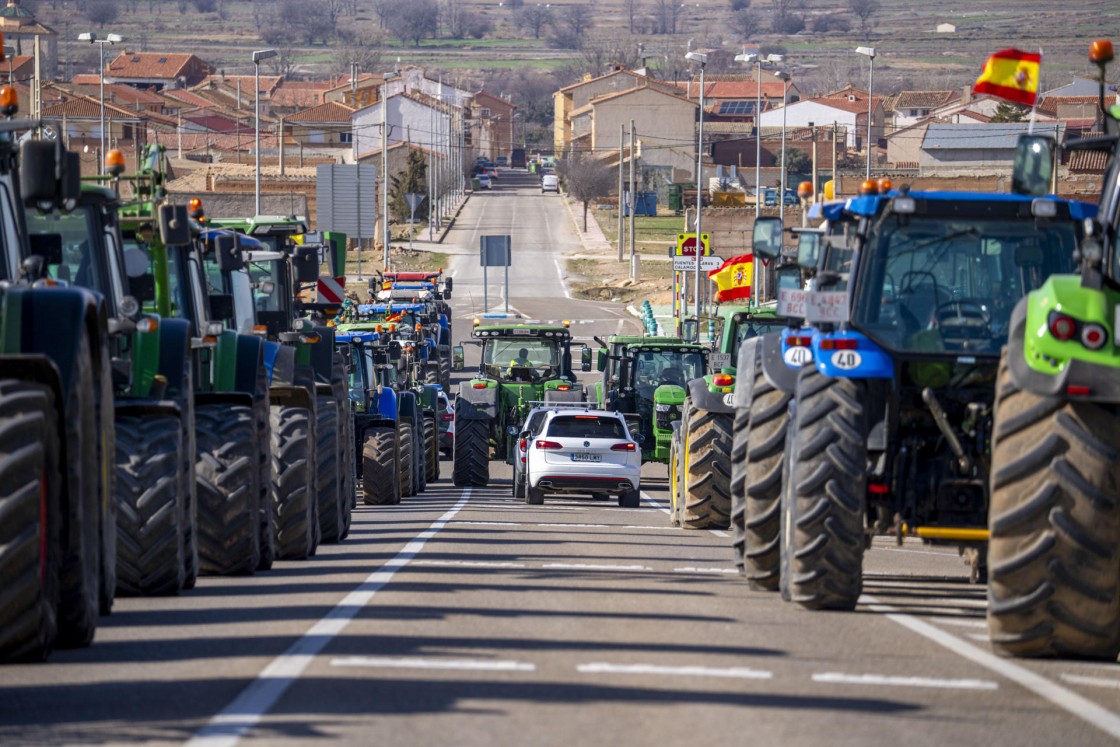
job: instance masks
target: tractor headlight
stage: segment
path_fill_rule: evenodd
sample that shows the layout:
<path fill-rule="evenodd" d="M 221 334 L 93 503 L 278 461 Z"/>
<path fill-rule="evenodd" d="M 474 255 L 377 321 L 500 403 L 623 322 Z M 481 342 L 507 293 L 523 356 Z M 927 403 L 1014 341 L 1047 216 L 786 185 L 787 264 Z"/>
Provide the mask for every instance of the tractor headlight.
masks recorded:
<path fill-rule="evenodd" d="M 665 404 L 655 404 L 655 410 L 658 412 L 669 412 L 673 410 L 673 405 Z"/>

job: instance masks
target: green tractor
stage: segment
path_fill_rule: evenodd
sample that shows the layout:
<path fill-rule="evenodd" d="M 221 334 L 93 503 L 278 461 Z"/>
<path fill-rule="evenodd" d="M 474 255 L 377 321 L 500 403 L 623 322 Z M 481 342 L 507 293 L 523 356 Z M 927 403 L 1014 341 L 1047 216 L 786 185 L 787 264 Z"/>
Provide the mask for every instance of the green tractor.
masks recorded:
<path fill-rule="evenodd" d="M 1008 340 L 1000 358 L 996 388 L 990 474 L 988 625 L 993 648 L 1010 656 L 1073 656 L 1115 660 L 1120 648 L 1120 450 L 1117 421 L 1120 411 L 1120 249 L 1117 232 L 1120 222 L 1120 106 L 1106 103 L 1106 66 L 1113 58 L 1111 42 L 1095 41 L 1089 58 L 1099 69 L 1099 106 L 1108 136 L 1067 142 L 1065 148 L 1110 151 L 1097 217 L 1085 221 L 1085 234 L 1075 255 L 1080 273 L 1053 276 L 1017 303 L 1011 316 Z M 1047 137 L 1026 135 L 1020 139 L 1013 178 L 1016 190 L 1030 194 L 1049 191 L 1057 144 Z"/>
<path fill-rule="evenodd" d="M 602 374 L 601 381 L 592 385 L 591 398 L 600 409 L 611 409 L 624 413 L 631 433 L 642 438 L 643 460 L 668 463 L 673 430 L 672 423 L 680 420 L 687 382 L 703 377 L 707 370 L 709 348 L 677 337 L 653 336 L 611 336 L 605 341 L 594 338 L 600 346 L 597 358 L 597 368 Z"/>
<path fill-rule="evenodd" d="M 688 381 L 681 420 L 670 423 L 674 433 L 670 443 L 669 467 L 671 510 L 670 516 L 672 525 L 700 529 L 727 529 L 730 524 L 731 502 L 731 456 L 734 413 L 733 398 L 738 350 L 744 340 L 769 332 L 780 330 L 785 323 L 772 307 L 757 307 L 722 305 L 718 307 L 719 347 L 709 358 L 711 372 Z"/>
<path fill-rule="evenodd" d="M 9 198 L 0 204 L 6 234 L 0 258 L 0 510 L 0 570 L 6 600 L 0 607 L 0 660 L 44 660 L 54 647 L 86 646 L 94 639 L 99 612 L 107 612 L 112 600 L 115 539 L 113 511 L 113 340 L 136 320 L 114 305 L 114 298 L 49 278 L 49 265 L 58 263 L 63 250 L 58 234 L 29 235 L 25 215 L 66 209 L 78 198 L 78 155 L 64 151 L 57 142 L 30 140 L 17 146 L 16 134 L 37 128 L 38 122 L 11 119 L 18 109 L 13 92 L 6 88 L 0 92 L 0 150 L 0 184 Z"/>
<path fill-rule="evenodd" d="M 254 288 L 257 322 L 267 339 L 280 344 L 269 387 L 273 471 L 271 491 L 277 558 L 302 559 L 314 554 L 320 541 L 339 541 L 346 532 L 345 514 L 352 504 L 353 497 L 343 494 L 351 482 L 345 473 L 350 470 L 346 360 L 334 349 L 334 328 L 327 324 L 339 307 L 300 301 L 300 291 L 319 279 L 321 245 L 300 245 L 295 239 L 308 231 L 304 220 L 289 216 L 259 216 L 245 220 L 209 220 L 210 227 L 233 229 L 261 242 L 265 250 L 244 253 L 250 284 Z M 337 257 L 330 251 L 331 269 L 336 270 Z"/>
<path fill-rule="evenodd" d="M 572 371 L 571 348 L 573 343 L 568 325 L 503 324 L 491 326 L 474 326 L 471 343 L 481 347 L 479 371 L 469 381 L 461 383 L 455 402 L 455 432 L 453 462 L 453 481 L 456 486 L 486 486 L 489 481 L 489 460 L 494 459 L 512 463 L 515 440 L 527 413 L 536 402 L 581 402 L 585 400 L 584 390 Z M 453 369 L 464 369 L 463 345 L 453 349 Z M 581 355 L 581 371 L 591 371 L 591 348 L 583 347 Z"/>

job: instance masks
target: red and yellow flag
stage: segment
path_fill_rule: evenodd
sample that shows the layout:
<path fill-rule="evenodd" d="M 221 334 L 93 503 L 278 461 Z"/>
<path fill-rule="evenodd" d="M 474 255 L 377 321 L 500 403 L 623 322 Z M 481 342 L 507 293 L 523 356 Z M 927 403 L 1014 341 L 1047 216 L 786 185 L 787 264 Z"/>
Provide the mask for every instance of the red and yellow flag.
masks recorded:
<path fill-rule="evenodd" d="M 716 282 L 718 289 L 716 296 L 717 302 L 727 302 L 735 299 L 750 298 L 753 275 L 753 254 L 744 254 L 727 259 L 717 268 L 708 272 L 709 277 Z"/>
<path fill-rule="evenodd" d="M 977 94 L 989 94 L 1016 103 L 1033 107 L 1036 102 L 1038 88 L 1041 54 L 1024 52 L 1014 49 L 1006 49 L 995 53 L 988 58 L 983 71 L 973 87 L 973 92 Z"/>

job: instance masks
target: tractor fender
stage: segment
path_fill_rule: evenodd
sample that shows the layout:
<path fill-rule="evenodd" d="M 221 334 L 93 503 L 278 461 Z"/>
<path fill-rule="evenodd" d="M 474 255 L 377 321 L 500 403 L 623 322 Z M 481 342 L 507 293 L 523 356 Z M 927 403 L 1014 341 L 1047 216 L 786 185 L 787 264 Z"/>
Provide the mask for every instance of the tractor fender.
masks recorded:
<path fill-rule="evenodd" d="M 264 339 L 263 344 L 263 360 L 267 375 L 268 382 L 271 384 L 273 380 L 282 381 L 286 379 L 277 377 L 277 373 L 278 363 L 280 368 L 284 366 L 281 360 L 283 357 L 282 352 L 285 348 L 278 343 Z M 294 366 L 294 354 L 291 359 Z"/>
<path fill-rule="evenodd" d="M 195 392 L 195 401 L 196 407 L 207 405 L 218 405 L 223 404 L 233 406 L 244 406 L 251 409 L 254 404 L 254 397 L 251 392 L 233 391 L 225 392 Z"/>
<path fill-rule="evenodd" d="M 568 390 L 548 389 L 544 390 L 544 402 L 580 402 L 584 401 L 584 394 L 582 389 L 573 388 Z"/>
<path fill-rule="evenodd" d="M 334 328 L 321 325 L 314 325 L 313 330 L 319 341 L 310 345 L 310 351 L 311 365 L 314 370 L 317 381 L 329 383 L 332 379 L 334 360 Z"/>
<path fill-rule="evenodd" d="M 246 335 L 242 334 L 237 336 L 236 355 L 236 372 L 234 384 L 234 390 L 241 392 L 254 392 L 257 384 L 258 375 L 264 363 L 264 347 L 262 338 L 255 335 Z"/>
<path fill-rule="evenodd" d="M 783 333 L 766 334 L 761 339 L 761 363 L 764 376 L 771 385 L 784 392 L 791 393 L 795 392 L 799 371 L 802 364 L 796 365 L 792 364 L 788 361 L 793 359 L 790 353 L 799 353 L 804 350 L 804 362 L 811 362 L 812 356 L 809 348 L 801 347 L 788 347 L 783 344 Z"/>
<path fill-rule="evenodd" d="M 698 378 L 689 382 L 687 387 L 694 406 L 699 409 L 711 412 L 733 413 L 732 400 L 734 393 L 710 392 L 705 379 Z"/>
<path fill-rule="evenodd" d="M 1120 379 L 1117 375 L 1118 367 L 1073 358 L 1069 359 L 1064 368 L 1055 374 L 1044 374 L 1034 370 L 1027 363 L 1025 341 L 1029 295 L 1019 300 L 1012 313 L 1006 353 L 1010 374 L 1015 386 L 1022 390 L 1046 397 L 1067 398 L 1070 387 L 1087 387 L 1087 394 L 1079 395 L 1075 399 L 1096 402 L 1120 402 Z"/>
<path fill-rule="evenodd" d="M 466 420 L 492 420 L 497 418 L 499 389 L 495 387 L 489 387 L 482 389 L 474 389 L 471 382 L 464 382 L 460 387 L 459 393 L 455 406 L 455 418 Z"/>
<path fill-rule="evenodd" d="M 813 363 L 822 375 L 834 378 L 869 379 L 894 379 L 894 362 L 888 353 L 862 333 L 851 330 L 842 330 L 826 333 L 814 330 L 812 340 Z M 822 350 L 823 340 L 840 341 L 855 341 L 855 349 L 831 350 Z"/>
<path fill-rule="evenodd" d="M 177 401 L 182 399 L 189 384 L 185 375 L 184 358 L 191 357 L 191 338 L 190 321 L 179 318 L 162 318 L 158 327 L 159 340 L 159 358 L 158 367 L 159 373 L 165 377 L 168 383 L 166 391 L 167 397 Z"/>
<path fill-rule="evenodd" d="M 174 400 L 147 398 L 116 399 L 114 410 L 115 416 L 133 416 L 137 417 L 168 416 L 180 419 L 183 411 L 179 402 Z"/>
<path fill-rule="evenodd" d="M 305 387 L 289 384 L 275 384 L 269 388 L 270 404 L 289 407 L 298 407 L 313 411 L 313 399 L 309 390 Z"/>
<path fill-rule="evenodd" d="M 761 353 L 762 340 L 774 335 L 768 334 L 746 339 L 741 343 L 736 364 L 737 375 L 747 380 L 753 380 L 753 374 L 756 363 Z M 753 386 L 737 386 L 732 399 L 733 405 L 736 409 L 749 409 L 753 399 Z"/>
<path fill-rule="evenodd" d="M 399 418 L 412 420 L 414 423 L 419 419 L 420 414 L 415 393 L 411 391 L 404 391 L 399 393 L 398 398 L 398 412 Z"/>

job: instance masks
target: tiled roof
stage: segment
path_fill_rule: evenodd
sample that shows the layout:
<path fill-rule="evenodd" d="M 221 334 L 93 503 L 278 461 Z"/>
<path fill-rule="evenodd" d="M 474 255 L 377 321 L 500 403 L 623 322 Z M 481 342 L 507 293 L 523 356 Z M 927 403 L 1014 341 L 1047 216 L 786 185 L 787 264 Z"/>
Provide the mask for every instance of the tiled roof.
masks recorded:
<path fill-rule="evenodd" d="M 212 106 L 213 102 L 191 91 L 183 89 L 170 89 L 162 91 L 160 95 L 191 106 L 202 107 L 207 107 Z"/>
<path fill-rule="evenodd" d="M 202 62 L 192 54 L 183 54 L 148 52 L 122 52 L 108 64 L 106 74 L 116 78 L 128 78 L 159 79 L 172 81 L 184 74 L 184 71 L 192 61 Z"/>
<path fill-rule="evenodd" d="M 659 87 L 646 85 L 642 85 L 637 87 L 607 94 L 592 99 L 591 105 L 596 105 L 625 96 L 631 95 L 641 91 L 651 91 L 684 102 L 696 105 L 694 101 L 686 98 L 680 93 L 663 90 Z"/>
<path fill-rule="evenodd" d="M 567 92 L 573 90 L 589 83 L 596 82 L 613 76 L 626 75 L 633 77 L 639 81 L 648 79 L 648 77 L 630 70 L 618 70 L 596 77 L 588 78 L 587 80 L 583 80 L 560 89 L 561 93 Z"/>
<path fill-rule="evenodd" d="M 353 113 L 355 109 L 336 102 L 329 102 L 298 112 L 285 118 L 286 122 L 294 124 L 312 123 L 321 124 L 349 124 Z"/>
<path fill-rule="evenodd" d="M 958 90 L 934 90 L 930 91 L 903 91 L 897 95 L 897 99 L 894 103 L 894 110 L 907 109 L 933 109 L 944 105 L 960 97 L 962 92 Z"/>
<path fill-rule="evenodd" d="M 1068 165 L 1070 172 L 1089 173 L 1103 173 L 1106 167 L 1111 154 L 1111 150 L 1076 150 L 1070 152 Z"/>
<path fill-rule="evenodd" d="M 74 96 L 68 100 L 43 109 L 42 114 L 43 118 L 49 118 L 58 119 L 64 116 L 68 118 L 99 120 L 101 109 L 100 100 L 84 96 Z M 137 113 L 106 102 L 105 107 L 105 117 L 117 120 L 125 120 L 138 121 L 141 116 Z"/>
<path fill-rule="evenodd" d="M 328 89 L 314 87 L 294 86 L 286 82 L 274 92 L 270 99 L 270 105 L 275 108 L 303 108 L 317 106 L 323 102 L 324 94 Z"/>
<path fill-rule="evenodd" d="M 191 122 L 212 132 L 223 133 L 234 132 L 240 128 L 236 121 L 226 117 L 215 115 L 205 115 L 199 116 L 193 115 L 188 117 L 183 117 L 184 121 Z"/>
<path fill-rule="evenodd" d="M 712 81 L 705 79 L 705 99 L 724 99 L 745 100 L 758 98 L 759 82 L 754 80 L 718 81 Z M 761 84 L 762 97 L 780 99 L 783 94 L 783 86 L 792 87 L 792 83 L 778 80 L 770 80 L 762 79 Z M 697 98 L 699 93 L 699 82 L 679 81 L 674 85 L 690 98 Z"/>
<path fill-rule="evenodd" d="M 868 103 L 867 92 L 852 89 L 844 94 L 831 94 L 811 100 L 815 102 L 853 113 L 866 113 L 868 109 Z M 882 100 L 880 96 L 874 96 L 872 102 L 872 108 L 878 107 Z"/>
<path fill-rule="evenodd" d="M 1062 105 L 1088 105 L 1095 106 L 1099 100 L 1098 96 L 1056 96 L 1052 95 L 1045 98 L 1040 101 L 1038 107 L 1039 111 L 1055 115 L 1057 114 L 1058 107 Z"/>

